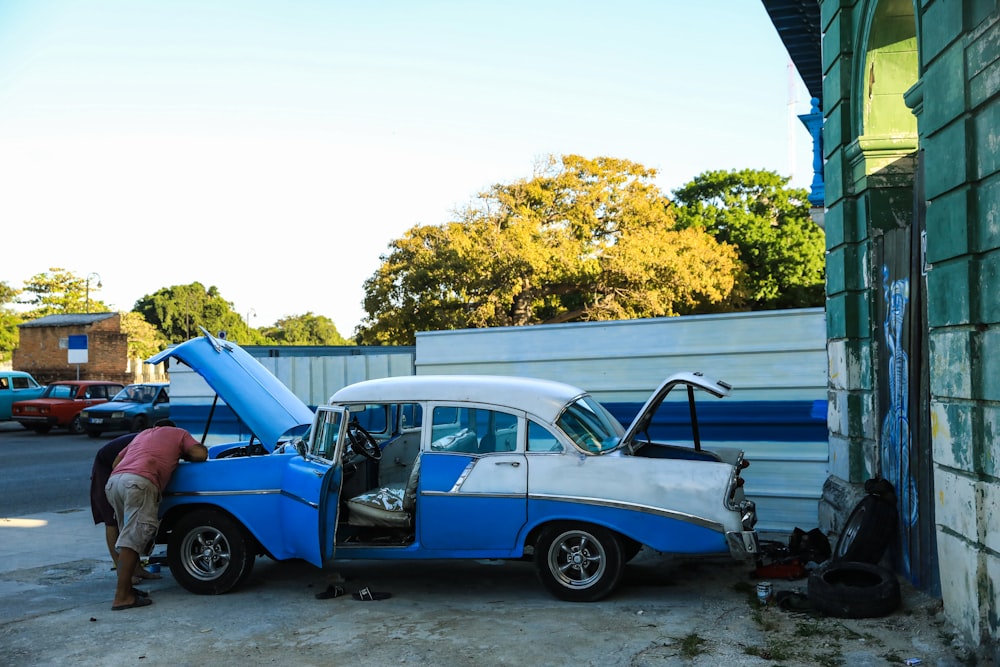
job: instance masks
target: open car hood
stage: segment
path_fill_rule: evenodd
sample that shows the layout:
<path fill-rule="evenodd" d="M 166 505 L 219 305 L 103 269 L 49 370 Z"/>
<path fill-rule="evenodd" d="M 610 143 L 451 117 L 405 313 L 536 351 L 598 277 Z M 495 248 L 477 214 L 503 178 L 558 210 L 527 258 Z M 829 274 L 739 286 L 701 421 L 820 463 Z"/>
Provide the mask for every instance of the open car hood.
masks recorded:
<path fill-rule="evenodd" d="M 721 398 L 729 395 L 732 386 L 722 381 L 712 379 L 695 372 L 685 372 L 671 375 L 659 386 L 646 402 L 626 431 L 621 442 L 631 450 L 636 437 L 645 431 L 662 403 L 670 392 L 679 386 L 685 389 L 701 389 L 716 397 Z M 690 393 L 687 397 L 689 404 L 695 399 Z"/>
<path fill-rule="evenodd" d="M 258 361 L 236 344 L 210 335 L 206 331 L 202 337 L 190 340 L 161 352 L 146 360 L 150 364 L 158 364 L 171 357 L 185 364 L 198 373 L 260 441 L 269 452 L 273 450 L 282 436 L 291 429 L 313 424 L 313 411 Z"/>

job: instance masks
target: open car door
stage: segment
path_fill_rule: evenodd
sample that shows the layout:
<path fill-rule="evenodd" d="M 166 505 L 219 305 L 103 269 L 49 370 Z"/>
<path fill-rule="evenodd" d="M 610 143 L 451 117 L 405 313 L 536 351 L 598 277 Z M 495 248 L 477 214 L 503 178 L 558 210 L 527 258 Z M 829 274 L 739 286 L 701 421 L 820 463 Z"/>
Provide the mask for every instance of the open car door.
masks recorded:
<path fill-rule="evenodd" d="M 281 519 L 286 542 L 298 556 L 319 567 L 334 557 L 335 536 L 340 491 L 343 478 L 342 460 L 347 441 L 348 413 L 343 407 L 320 406 L 317 410 L 304 455 L 291 458 L 281 487 L 284 499 Z"/>

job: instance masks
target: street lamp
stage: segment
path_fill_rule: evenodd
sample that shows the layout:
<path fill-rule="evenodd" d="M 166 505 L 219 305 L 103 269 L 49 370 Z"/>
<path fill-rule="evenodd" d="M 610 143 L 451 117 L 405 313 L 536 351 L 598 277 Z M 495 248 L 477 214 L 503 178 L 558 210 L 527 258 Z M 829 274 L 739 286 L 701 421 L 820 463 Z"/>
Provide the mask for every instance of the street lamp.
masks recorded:
<path fill-rule="evenodd" d="M 246 319 L 246 323 L 249 330 L 250 326 L 250 321 L 251 315 L 255 317 L 257 316 L 256 311 L 252 308 L 250 308 L 247 312 Z"/>
<path fill-rule="evenodd" d="M 86 313 L 90 314 L 90 302 L 89 297 L 90 285 L 91 277 L 96 277 L 97 281 L 96 287 L 101 289 L 102 285 L 100 274 L 93 272 L 86 276 L 85 282 L 86 284 Z"/>

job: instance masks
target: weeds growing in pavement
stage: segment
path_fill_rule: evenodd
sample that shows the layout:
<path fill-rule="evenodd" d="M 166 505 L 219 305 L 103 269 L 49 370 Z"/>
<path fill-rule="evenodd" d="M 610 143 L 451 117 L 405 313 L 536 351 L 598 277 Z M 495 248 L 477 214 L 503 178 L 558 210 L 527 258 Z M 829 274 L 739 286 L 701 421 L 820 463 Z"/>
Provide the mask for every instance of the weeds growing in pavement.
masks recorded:
<path fill-rule="evenodd" d="M 691 633 L 684 637 L 680 643 L 682 655 L 687 658 L 692 658 L 702 653 L 706 640 L 702 638 L 696 633 Z"/>

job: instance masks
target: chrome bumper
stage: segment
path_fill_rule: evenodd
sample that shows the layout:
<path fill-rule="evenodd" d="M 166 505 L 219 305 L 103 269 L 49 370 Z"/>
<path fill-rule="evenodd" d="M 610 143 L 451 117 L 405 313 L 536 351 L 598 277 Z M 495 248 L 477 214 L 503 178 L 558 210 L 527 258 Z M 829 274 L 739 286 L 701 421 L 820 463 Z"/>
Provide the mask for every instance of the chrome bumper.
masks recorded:
<path fill-rule="evenodd" d="M 759 538 L 758 533 L 754 530 L 746 531 L 731 531 L 726 533 L 726 540 L 732 557 L 738 560 L 755 561 L 760 551 Z"/>
<path fill-rule="evenodd" d="M 757 522 L 755 503 L 744 498 L 739 504 L 739 510 L 741 514 L 741 523 L 742 531 L 730 531 L 726 533 L 727 544 L 733 558 L 741 560 L 755 560 L 760 552 L 759 537 L 754 528 Z"/>

